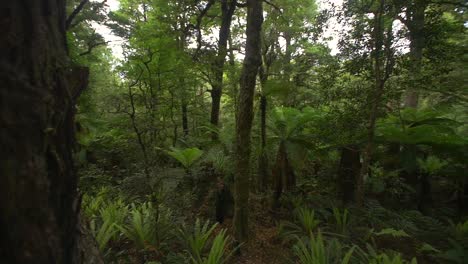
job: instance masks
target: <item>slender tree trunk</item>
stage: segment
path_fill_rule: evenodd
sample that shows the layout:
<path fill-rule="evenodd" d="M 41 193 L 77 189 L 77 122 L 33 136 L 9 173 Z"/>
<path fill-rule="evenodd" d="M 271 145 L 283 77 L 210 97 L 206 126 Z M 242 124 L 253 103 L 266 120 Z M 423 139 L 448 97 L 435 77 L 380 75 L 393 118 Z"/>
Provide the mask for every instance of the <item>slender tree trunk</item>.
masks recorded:
<path fill-rule="evenodd" d="M 234 49 L 232 41 L 232 37 L 230 34 L 229 39 L 229 46 L 230 50 L 228 56 L 229 54 L 229 71 L 230 85 L 232 89 L 232 92 L 234 104 L 234 109 L 237 109 L 238 104 L 237 99 L 238 101 L 238 86 L 239 84 L 235 77 L 236 76 L 235 61 L 235 57 L 233 49 Z M 236 117 L 237 113 L 235 110 L 235 115 Z"/>
<path fill-rule="evenodd" d="M 222 19 L 219 33 L 218 48 L 218 53 L 215 59 L 213 67 L 214 75 L 214 82 L 212 85 L 211 95 L 212 101 L 211 117 L 210 120 L 211 124 L 216 127 L 219 125 L 220 103 L 221 98 L 222 94 L 224 69 L 225 61 L 227 53 L 227 48 L 228 40 L 230 36 L 230 29 L 233 15 L 236 8 L 237 0 L 221 0 L 221 14 L 222 12 L 221 21 Z M 213 141 L 218 139 L 218 133 L 214 132 L 212 136 Z"/>
<path fill-rule="evenodd" d="M 131 111 L 129 114 L 129 116 L 131 120 L 132 126 L 137 137 L 138 145 L 139 145 L 142 152 L 144 165 L 144 169 L 145 175 L 148 181 L 150 176 L 149 171 L 149 158 L 146 146 L 145 141 L 143 138 L 143 133 L 138 127 L 136 117 L 136 111 L 135 104 L 134 95 L 132 91 L 132 87 L 137 84 L 140 80 L 137 80 L 134 84 L 130 84 L 128 88 L 128 94 L 130 102 Z"/>
<path fill-rule="evenodd" d="M 371 107 L 367 127 L 367 142 L 363 152 L 363 159 L 361 171 L 357 176 L 356 179 L 355 201 L 359 206 L 363 204 L 364 200 L 364 179 L 368 174 L 369 167 L 372 157 L 372 153 L 374 146 L 374 142 L 375 126 L 381 99 L 383 92 L 385 82 L 384 79 L 382 55 L 384 40 L 384 34 L 383 21 L 385 0 L 380 0 L 379 10 L 374 15 L 373 41 L 374 45 L 373 51 L 374 81 L 374 85 L 373 94 L 370 98 L 371 102 Z"/>
<path fill-rule="evenodd" d="M 287 153 L 286 151 L 284 142 L 280 142 L 280 144 L 277 152 L 275 168 L 274 173 L 274 184 L 275 184 L 273 201 L 273 208 L 275 208 L 279 207 L 279 200 L 285 188 L 287 183 L 286 184 L 287 164 L 286 166 L 287 160 Z"/>
<path fill-rule="evenodd" d="M 172 92 L 170 92 L 171 96 L 171 101 L 170 112 L 171 120 L 173 127 L 173 147 L 175 147 L 178 139 L 178 127 L 177 123 L 175 119 L 174 112 L 174 104 L 175 106 L 174 99 L 174 93 Z"/>
<path fill-rule="evenodd" d="M 260 98 L 260 108 L 261 130 L 261 148 L 259 160 L 259 169 L 258 173 L 259 179 L 259 190 L 263 191 L 267 190 L 268 186 L 269 173 L 268 172 L 268 157 L 266 149 L 266 118 L 267 102 L 267 98 L 263 93 Z"/>
<path fill-rule="evenodd" d="M 431 210 L 433 207 L 432 188 L 431 179 L 431 175 L 427 173 L 421 173 L 421 180 L 419 194 L 418 208 L 422 213 L 431 215 Z"/>
<path fill-rule="evenodd" d="M 189 133 L 188 118 L 188 106 L 186 101 L 184 99 L 181 104 L 182 120 L 182 125 L 184 136 L 185 137 L 187 137 Z"/>
<path fill-rule="evenodd" d="M 355 178 L 359 175 L 361 167 L 360 158 L 360 153 L 356 146 L 352 146 L 350 147 L 343 147 L 341 150 L 341 155 L 339 169 L 339 174 L 340 186 L 343 204 L 348 204 L 354 201 L 355 195 Z"/>
<path fill-rule="evenodd" d="M 277 154 L 274 174 L 275 180 L 274 201 L 273 206 L 274 208 L 279 206 L 279 200 L 282 194 L 285 190 L 290 191 L 294 189 L 296 185 L 296 179 L 294 171 L 289 160 L 288 154 L 285 141 L 280 142 Z"/>
<path fill-rule="evenodd" d="M 261 64 L 261 49 L 260 45 L 261 39 L 261 28 L 263 21 L 263 9 L 261 0 L 247 0 L 247 23 L 246 36 L 247 34 L 245 57 L 240 81 L 239 104 L 237 112 L 236 125 L 236 160 L 235 187 L 235 201 L 234 224 L 236 239 L 240 242 L 244 242 L 248 240 L 248 209 L 250 185 L 249 186 L 250 172 L 250 139 L 253 115 L 253 99 L 258 69 Z"/>
<path fill-rule="evenodd" d="M 77 189 L 77 176 L 73 161 L 73 150 L 75 146 L 75 138 L 74 105 L 82 90 L 87 86 L 88 68 L 71 68 L 66 49 L 65 26 L 65 1 L 40 0 L 30 1 L 4 0 L 1 4 L 0 68 L 0 164 L 0 263 L 83 263 L 89 259 L 82 251 L 84 247 L 80 239 L 80 200 Z M 98 256 L 95 263 L 101 263 Z"/>
<path fill-rule="evenodd" d="M 259 70 L 260 84 L 262 88 L 262 92 L 260 96 L 260 101 L 259 105 L 260 111 L 260 128 L 261 147 L 260 154 L 258 160 L 258 182 L 257 186 L 260 191 L 265 191 L 268 187 L 268 180 L 269 176 L 268 171 L 268 157 L 266 149 L 266 119 L 267 103 L 267 98 L 265 94 L 266 84 L 268 77 L 268 70 L 269 66 L 265 59 L 265 54 L 262 54 L 262 64 Z"/>

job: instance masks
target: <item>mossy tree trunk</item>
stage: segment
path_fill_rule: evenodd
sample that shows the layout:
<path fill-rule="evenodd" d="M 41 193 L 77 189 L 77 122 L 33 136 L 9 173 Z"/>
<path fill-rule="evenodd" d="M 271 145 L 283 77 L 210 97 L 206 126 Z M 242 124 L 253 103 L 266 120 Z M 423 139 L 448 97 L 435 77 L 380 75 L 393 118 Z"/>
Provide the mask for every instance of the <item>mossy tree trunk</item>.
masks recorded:
<path fill-rule="evenodd" d="M 88 68 L 71 68 L 68 59 L 66 44 L 65 13 L 65 0 L 31 0 L 27 1 L 5 0 L 1 2 L 1 14 L 0 25 L 3 31 L 0 37 L 0 118 L 0 224 L 0 263 L 84 263 L 86 258 L 82 250 L 83 243 L 79 241 L 80 225 L 79 217 L 80 199 L 77 190 L 77 177 L 73 163 L 73 150 L 75 143 L 74 105 L 81 91 L 87 86 Z"/>
<path fill-rule="evenodd" d="M 261 28 L 263 21 L 263 9 L 261 0 L 247 0 L 247 22 L 246 37 L 247 35 L 245 56 L 240 81 L 240 87 L 236 121 L 236 160 L 235 187 L 235 200 L 234 221 L 235 233 L 236 239 L 240 242 L 245 242 L 248 238 L 248 208 L 250 185 L 250 146 L 251 142 L 250 138 L 252 125 L 253 113 L 253 101 L 258 69 L 261 64 Z"/>

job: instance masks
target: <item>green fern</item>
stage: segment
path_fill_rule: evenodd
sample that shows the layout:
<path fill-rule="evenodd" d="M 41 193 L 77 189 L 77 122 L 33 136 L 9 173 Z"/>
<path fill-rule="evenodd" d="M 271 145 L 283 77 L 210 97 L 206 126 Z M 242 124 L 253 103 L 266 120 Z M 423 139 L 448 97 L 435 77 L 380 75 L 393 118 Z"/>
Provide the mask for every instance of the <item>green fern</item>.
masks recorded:
<path fill-rule="evenodd" d="M 320 220 L 316 219 L 315 215 L 315 211 L 304 207 L 296 209 L 294 216 L 295 216 L 294 222 L 285 221 L 281 222 L 279 228 L 279 232 L 280 236 L 284 238 L 284 243 L 292 240 L 298 236 L 302 237 L 306 237 L 310 236 L 320 223 Z"/>
<path fill-rule="evenodd" d="M 207 257 L 201 263 L 195 262 L 193 263 L 196 264 L 222 264 L 226 263 L 231 256 L 234 251 L 234 250 L 229 253 L 227 251 L 229 241 L 229 237 L 230 236 L 226 235 L 226 232 L 225 228 L 218 233 L 214 239 L 209 253 Z"/>
<path fill-rule="evenodd" d="M 198 159 L 202 156 L 203 152 L 203 151 L 197 148 L 188 148 L 184 149 L 172 148 L 172 151 L 167 151 L 168 156 L 169 155 L 181 163 L 182 166 L 187 170 L 191 169 L 191 168 Z"/>
<path fill-rule="evenodd" d="M 368 264 L 417 264 L 417 262 L 416 258 L 414 258 L 410 261 L 407 261 L 402 258 L 400 254 L 394 255 L 395 256 L 390 256 L 386 254 L 381 254 L 376 256 L 371 259 L 370 258 Z"/>
<path fill-rule="evenodd" d="M 204 250 L 206 247 L 208 241 L 214 230 L 217 226 L 217 222 L 210 227 L 210 222 L 206 221 L 203 225 L 198 218 L 194 225 L 193 231 L 186 228 L 179 230 L 183 241 L 186 243 L 188 250 L 190 256 L 193 261 L 197 263 L 201 263 Z"/>
<path fill-rule="evenodd" d="M 106 220 L 98 227 L 96 223 L 97 219 L 96 221 L 95 219 L 90 222 L 90 226 L 91 232 L 95 238 L 98 245 L 100 251 L 103 253 L 109 241 L 118 233 L 118 229 L 116 227 L 115 223 L 113 223 L 109 220 Z"/>
<path fill-rule="evenodd" d="M 312 234 L 310 235 L 308 240 L 304 241 L 303 239 L 297 238 L 297 243 L 293 248 L 295 255 L 298 259 L 298 263 L 303 264 L 321 264 L 338 263 L 345 264 L 349 263 L 352 255 L 354 251 L 354 247 L 345 252 L 343 251 L 344 247 L 338 240 L 334 239 L 326 243 L 322 236 L 320 232 L 315 236 Z"/>
<path fill-rule="evenodd" d="M 346 209 L 342 210 L 344 211 L 342 213 L 339 208 L 335 207 L 333 208 L 333 212 L 335 227 L 335 232 L 340 233 L 338 234 L 344 235 L 346 234 L 348 230 L 349 220 L 349 211 Z"/>
<path fill-rule="evenodd" d="M 137 248 L 142 249 L 147 249 L 151 248 L 159 250 L 163 247 L 171 235 L 171 215 L 170 211 L 158 210 L 154 208 L 152 203 L 147 202 L 137 206 L 132 204 L 130 212 L 130 218 L 128 223 L 123 226 L 119 226 L 119 228 L 126 237 L 134 242 Z"/>

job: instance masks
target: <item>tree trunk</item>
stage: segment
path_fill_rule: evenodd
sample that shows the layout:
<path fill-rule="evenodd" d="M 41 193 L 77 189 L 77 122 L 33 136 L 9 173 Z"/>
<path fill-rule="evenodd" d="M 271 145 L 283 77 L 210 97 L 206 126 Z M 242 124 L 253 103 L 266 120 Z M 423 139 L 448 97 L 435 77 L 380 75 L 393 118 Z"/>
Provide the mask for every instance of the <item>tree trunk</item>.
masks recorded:
<path fill-rule="evenodd" d="M 268 170 L 268 157 L 266 149 L 266 118 L 267 100 L 266 96 L 262 94 L 260 98 L 260 108 L 261 130 L 261 148 L 259 160 L 259 169 L 258 173 L 259 181 L 258 185 L 260 191 L 265 191 L 268 187 L 268 181 L 269 177 Z"/>
<path fill-rule="evenodd" d="M 81 91 L 87 86 L 88 68 L 71 68 L 68 59 L 65 34 L 65 1 L 40 0 L 30 1 L 4 0 L 2 4 L 0 25 L 3 31 L 0 37 L 0 80 L 2 84 L 0 90 L 0 178 L 0 263 L 82 263 L 86 261 L 80 240 L 80 224 L 79 220 L 80 200 L 77 190 L 77 176 L 73 162 L 73 150 L 75 146 L 75 138 L 74 105 Z M 101 263 L 98 256 L 95 263 Z"/>
<path fill-rule="evenodd" d="M 431 214 L 431 210 L 433 207 L 432 188 L 431 179 L 431 175 L 427 173 L 421 173 L 421 178 L 420 183 L 419 194 L 418 209 L 424 214 L 429 215 Z"/>
<path fill-rule="evenodd" d="M 354 201 L 355 179 L 359 175 L 361 166 L 360 159 L 360 153 L 356 146 L 350 147 L 343 147 L 341 150 L 341 155 L 339 169 L 339 174 L 340 186 L 343 204 L 348 204 Z"/>
<path fill-rule="evenodd" d="M 188 118 L 188 110 L 187 101 L 186 103 L 183 99 L 181 106 L 182 118 L 182 125 L 184 136 L 185 137 L 187 137 L 189 133 Z"/>
<path fill-rule="evenodd" d="M 415 87 L 419 87 L 420 73 L 422 64 L 423 50 L 425 46 L 425 34 L 424 30 L 425 22 L 425 11 L 428 4 L 428 0 L 414 0 L 408 5 L 406 15 L 406 25 L 409 31 L 410 49 L 409 55 L 410 59 L 410 65 L 409 74 L 411 79 L 405 100 L 405 107 L 417 108 L 419 99 L 419 93 Z"/>
<path fill-rule="evenodd" d="M 234 219 L 235 237 L 240 242 L 245 242 L 248 238 L 248 215 L 250 167 L 250 138 L 253 115 L 253 99 L 258 69 L 261 64 L 261 49 L 260 45 L 261 41 L 261 28 L 263 20 L 262 0 L 247 0 L 247 11 L 246 48 L 244 62 L 240 80 L 240 87 L 236 123 L 236 160 L 235 187 L 235 206 Z"/>
<path fill-rule="evenodd" d="M 364 179 L 368 173 L 370 162 L 372 158 L 372 153 L 374 146 L 374 142 L 375 126 L 381 99 L 383 92 L 385 81 L 383 70 L 383 56 L 382 56 L 384 41 L 384 26 L 383 21 L 385 0 L 380 0 L 379 9 L 378 11 L 374 13 L 373 38 L 373 43 L 374 45 L 373 50 L 374 84 L 373 94 L 370 99 L 371 105 L 367 128 L 367 142 L 363 152 L 363 159 L 361 171 L 356 178 L 355 201 L 359 207 L 364 203 Z"/>
<path fill-rule="evenodd" d="M 279 200 L 282 194 L 285 190 L 289 190 L 289 191 L 294 189 L 296 184 L 296 179 L 294 171 L 290 163 L 286 147 L 285 142 L 280 142 L 277 154 L 274 174 L 275 182 L 275 187 L 273 200 L 274 200 L 273 206 L 274 208 L 279 206 Z"/>
<path fill-rule="evenodd" d="M 227 46 L 230 34 L 230 30 L 232 19 L 233 14 L 235 10 L 237 1 L 235 0 L 227 1 L 229 0 L 221 0 L 221 13 L 222 13 L 218 44 L 218 53 L 215 59 L 213 67 L 214 75 L 214 82 L 212 85 L 211 96 L 212 100 L 211 117 L 210 121 L 213 126 L 218 127 L 219 123 L 220 106 L 220 102 L 222 94 L 223 83 L 223 79 L 225 60 L 227 53 Z M 219 133 L 215 132 L 211 135 L 213 140 L 218 140 L 218 134 Z"/>

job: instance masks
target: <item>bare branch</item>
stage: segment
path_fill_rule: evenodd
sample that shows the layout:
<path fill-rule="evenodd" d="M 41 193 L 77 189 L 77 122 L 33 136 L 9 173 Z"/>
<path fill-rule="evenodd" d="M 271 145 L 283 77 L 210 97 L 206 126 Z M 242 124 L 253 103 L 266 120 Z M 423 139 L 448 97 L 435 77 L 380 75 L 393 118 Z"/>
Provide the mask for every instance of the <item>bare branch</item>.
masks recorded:
<path fill-rule="evenodd" d="M 104 42 L 88 43 L 88 50 L 79 54 L 79 56 L 83 56 L 87 55 L 91 53 L 93 49 L 99 46 L 108 44 L 111 41 L 104 41 Z"/>
<path fill-rule="evenodd" d="M 70 27 L 72 23 L 72 22 L 78 14 L 84 7 L 89 1 L 90 0 L 82 0 L 78 6 L 77 6 L 66 20 L 65 24 L 65 28 L 67 31 Z"/>
<path fill-rule="evenodd" d="M 267 0 L 264 0 L 262 1 L 271 6 L 281 14 L 283 14 L 283 13 L 282 9 L 275 4 Z"/>
<path fill-rule="evenodd" d="M 247 7 L 247 3 L 236 3 L 236 7 L 243 8 L 243 7 Z"/>

